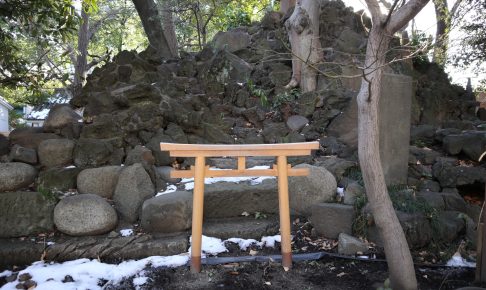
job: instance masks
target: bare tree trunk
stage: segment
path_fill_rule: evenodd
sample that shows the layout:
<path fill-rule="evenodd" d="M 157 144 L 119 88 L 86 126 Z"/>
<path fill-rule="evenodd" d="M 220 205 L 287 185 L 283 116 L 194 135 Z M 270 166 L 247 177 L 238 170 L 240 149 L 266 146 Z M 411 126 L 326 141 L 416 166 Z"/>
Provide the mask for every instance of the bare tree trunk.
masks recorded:
<path fill-rule="evenodd" d="M 165 36 L 169 46 L 170 51 L 173 56 L 178 56 L 178 47 L 173 17 L 172 8 L 171 4 L 169 0 L 163 0 L 162 3 L 161 13 L 162 17 L 162 24 Z"/>
<path fill-rule="evenodd" d="M 300 85 L 302 92 L 314 91 L 317 86 L 317 71 L 315 68 L 322 59 L 320 42 L 319 37 L 319 17 L 320 9 L 319 1 L 311 0 L 298 0 L 293 13 L 286 23 L 287 28 L 289 32 L 289 39 L 291 44 L 292 54 L 292 62 L 293 72 L 292 79 L 286 87 L 291 88 Z"/>
<path fill-rule="evenodd" d="M 137 11 L 140 17 L 143 27 L 148 39 L 151 46 L 156 50 L 161 57 L 168 58 L 177 57 L 172 53 L 171 48 L 166 38 L 164 30 L 162 26 L 161 16 L 159 14 L 156 2 L 153 0 L 132 0 Z"/>
<path fill-rule="evenodd" d="M 296 0 L 281 0 L 280 3 L 280 12 L 284 14 L 286 14 L 291 8 L 295 7 L 295 4 Z"/>
<path fill-rule="evenodd" d="M 373 24 L 368 39 L 365 62 L 361 87 L 357 98 L 358 106 L 358 152 L 360 164 L 363 174 L 366 191 L 377 227 L 384 242 L 384 247 L 389 270 L 392 289 L 417 289 L 417 282 L 413 262 L 405 235 L 395 212 L 387 190 L 379 150 L 379 128 L 378 121 L 379 117 L 378 108 L 383 78 L 383 71 L 386 64 L 386 56 L 392 36 L 410 21 L 426 4 L 429 0 L 411 0 L 397 10 L 391 9 L 387 17 L 382 14 L 377 0 L 366 0 L 368 8 L 371 13 Z"/>
<path fill-rule="evenodd" d="M 448 6 L 447 0 L 433 0 L 435 11 L 437 23 L 437 27 L 435 41 L 433 56 L 433 61 L 439 65 L 444 66 L 447 59 L 447 54 L 449 37 L 448 37 L 451 24 L 451 18 Z"/>
<path fill-rule="evenodd" d="M 82 22 L 78 32 L 78 44 L 73 81 L 72 86 L 72 92 L 73 98 L 78 96 L 81 92 L 83 84 L 85 80 L 87 71 L 87 59 L 89 39 L 89 17 L 87 13 L 82 8 L 81 10 Z"/>

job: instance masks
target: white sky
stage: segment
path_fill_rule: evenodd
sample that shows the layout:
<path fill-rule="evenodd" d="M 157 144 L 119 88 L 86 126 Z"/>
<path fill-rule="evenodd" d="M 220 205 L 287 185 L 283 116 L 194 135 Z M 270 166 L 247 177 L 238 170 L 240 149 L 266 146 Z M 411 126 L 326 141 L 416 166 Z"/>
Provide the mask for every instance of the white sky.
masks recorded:
<path fill-rule="evenodd" d="M 427 34 L 435 37 L 436 29 L 436 20 L 434 8 L 431 0 L 415 18 L 416 29 L 421 31 Z M 478 79 L 476 76 L 476 74 L 471 71 L 467 71 L 449 66 L 446 69 L 453 81 L 453 82 L 461 85 L 465 87 L 468 77 L 471 77 L 473 86 L 477 83 Z M 366 9 L 365 0 L 341 0 L 348 6 L 352 6 L 356 12 L 357 11 L 362 9 Z M 450 46 L 449 57 L 454 51 L 454 45 L 458 45 L 457 41 L 454 44 L 454 39 L 457 39 L 460 34 L 457 29 L 453 29 L 450 35 Z M 454 4 L 455 1 L 447 1 L 450 7 Z"/>

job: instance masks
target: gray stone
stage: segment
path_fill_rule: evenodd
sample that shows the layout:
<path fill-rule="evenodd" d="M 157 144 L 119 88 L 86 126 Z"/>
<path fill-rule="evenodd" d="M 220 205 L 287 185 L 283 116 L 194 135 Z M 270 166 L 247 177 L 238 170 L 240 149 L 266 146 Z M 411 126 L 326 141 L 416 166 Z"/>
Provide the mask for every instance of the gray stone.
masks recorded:
<path fill-rule="evenodd" d="M 262 183 L 253 185 L 249 182 L 232 183 L 230 182 L 220 182 L 206 185 L 205 188 L 204 214 L 205 218 L 209 218 L 232 217 L 239 216 L 244 212 L 252 214 L 257 212 L 264 213 L 278 213 L 278 205 L 277 184 L 275 179 L 271 179 L 262 181 Z"/>
<path fill-rule="evenodd" d="M 445 202 L 443 197 L 441 193 L 437 192 L 427 191 L 422 191 L 417 193 L 417 198 L 424 201 L 430 206 L 439 210 L 444 210 L 445 208 Z"/>
<path fill-rule="evenodd" d="M 177 143 L 184 143 L 182 144 L 188 143 L 187 137 L 181 127 L 176 124 L 172 123 L 169 123 L 166 130 L 163 132 L 167 135 L 172 138 L 173 141 Z"/>
<path fill-rule="evenodd" d="M 225 49 L 230 52 L 235 52 L 247 48 L 250 44 L 250 38 L 249 34 L 243 31 L 233 30 L 234 31 L 223 32 L 219 32 L 214 36 L 213 41 L 213 47 L 218 50 Z"/>
<path fill-rule="evenodd" d="M 32 166 L 24 163 L 16 162 L 11 162 L 9 163 L 0 163 L 0 180 L 2 181 L 0 184 L 0 192 L 13 191 L 28 187 L 30 185 L 33 183 L 37 173 L 36 169 Z"/>
<path fill-rule="evenodd" d="M 96 235 L 106 233 L 112 230 L 116 227 L 118 220 L 116 212 L 111 205 L 98 195 L 90 194 L 83 194 L 81 195 L 69 196 L 62 199 L 56 206 L 54 210 L 54 222 L 58 230 L 66 234 L 74 236 Z"/>
<path fill-rule="evenodd" d="M 471 243 L 472 249 L 476 249 L 477 245 L 478 232 L 477 229 L 477 223 L 476 223 L 468 216 L 464 215 L 463 217 L 465 221 L 466 225 L 466 236 L 467 240 Z"/>
<path fill-rule="evenodd" d="M 29 240 L 20 241 L 19 239 L 0 239 L 0 267 L 7 269 L 13 265 L 28 265 L 34 262 L 34 261 L 38 261 L 43 252 L 45 248 L 45 245 L 40 243 L 33 243 Z"/>
<path fill-rule="evenodd" d="M 154 169 L 153 167 L 155 163 L 155 159 L 153 155 L 152 154 L 151 150 L 139 145 L 137 145 L 137 146 L 128 152 L 127 156 L 125 160 L 125 166 L 129 166 L 138 163 L 142 164 L 145 169 L 149 174 L 150 175 L 152 180 L 154 180 L 155 176 Z"/>
<path fill-rule="evenodd" d="M 432 228 L 428 219 L 421 213 L 406 213 L 399 211 L 396 212 L 410 248 L 420 248 L 425 246 L 429 243 L 433 236 Z"/>
<path fill-rule="evenodd" d="M 358 252 L 363 253 L 367 252 L 368 250 L 368 245 L 364 242 L 359 239 L 352 236 L 344 233 L 340 233 L 338 239 L 338 252 L 339 254 L 348 255 L 354 255 L 358 253 Z"/>
<path fill-rule="evenodd" d="M 165 256 L 176 255 L 186 251 L 188 247 L 188 240 L 186 235 L 156 238 L 149 235 L 139 235 L 141 236 L 119 237 L 77 237 L 57 242 L 46 249 L 45 257 L 49 260 L 60 261 L 68 261 L 83 258 L 109 260 L 117 260 L 142 259 L 151 256 Z M 38 259 L 38 254 L 34 259 Z"/>
<path fill-rule="evenodd" d="M 449 210 L 458 211 L 465 213 L 466 213 L 467 204 L 466 202 L 459 193 L 455 192 L 441 192 L 440 194 L 442 197 L 444 201 L 445 205 L 445 210 Z"/>
<path fill-rule="evenodd" d="M 40 172 L 36 183 L 38 187 L 49 190 L 55 192 L 64 192 L 69 190 L 76 189 L 77 185 L 77 177 L 81 169 L 77 168 L 52 168 Z"/>
<path fill-rule="evenodd" d="M 407 181 L 408 159 L 409 149 L 402 144 L 409 144 L 410 138 L 410 120 L 412 88 L 412 80 L 409 76 L 390 74 L 385 74 L 382 86 L 382 93 L 384 97 L 380 98 L 379 108 L 380 116 L 379 126 L 380 134 L 380 153 L 381 161 L 387 185 L 396 184 L 405 184 Z M 358 111 L 356 98 L 353 98 L 349 103 L 348 107 L 337 117 L 332 121 L 328 128 L 329 135 L 337 137 L 340 141 L 353 148 L 357 148 L 358 136 Z"/>
<path fill-rule="evenodd" d="M 166 166 L 171 164 L 172 160 L 170 156 L 169 157 L 169 152 L 160 150 L 160 144 L 161 142 L 172 143 L 174 142 L 171 137 L 170 137 L 166 135 L 165 136 L 163 132 L 158 132 L 146 145 L 146 147 L 150 149 L 155 159 L 155 165 L 158 166 Z"/>
<path fill-rule="evenodd" d="M 288 118 L 286 123 L 288 127 L 289 127 L 291 131 L 299 131 L 306 126 L 309 122 L 310 121 L 306 118 L 302 116 L 298 115 L 293 115 Z"/>
<path fill-rule="evenodd" d="M 479 221 L 481 211 L 481 207 L 479 205 L 467 203 L 466 212 L 466 213 L 469 217 L 473 219 L 473 221 L 477 224 Z"/>
<path fill-rule="evenodd" d="M 122 167 L 120 166 L 107 166 L 103 167 L 82 170 L 77 177 L 77 184 L 78 192 L 84 194 L 95 194 L 105 198 L 111 199 L 115 190 L 119 177 Z"/>
<path fill-rule="evenodd" d="M 174 169 L 174 168 L 170 166 L 158 166 L 160 167 L 155 167 L 156 173 L 157 174 L 159 175 L 161 179 L 169 183 L 177 183 L 181 181 L 181 178 L 172 178 L 171 179 L 170 174 Z"/>
<path fill-rule="evenodd" d="M 43 125 L 45 132 L 56 132 L 57 129 L 61 129 L 65 127 L 70 126 L 74 123 L 76 123 L 83 118 L 78 114 L 68 105 L 60 104 L 61 105 L 56 105 L 50 110 L 48 115 Z"/>
<path fill-rule="evenodd" d="M 334 156 L 325 156 L 327 157 L 323 157 L 319 158 L 316 162 L 316 165 L 325 167 L 325 168 L 333 174 L 337 180 L 341 180 L 348 169 L 355 167 L 357 167 L 357 163 L 352 161 L 347 160 Z"/>
<path fill-rule="evenodd" d="M 38 160 L 37 155 L 37 153 L 35 149 L 27 148 L 20 146 L 16 144 L 12 148 L 9 155 L 9 160 L 14 161 L 21 162 L 31 164 L 36 164 Z"/>
<path fill-rule="evenodd" d="M 52 214 L 55 206 L 55 201 L 46 197 L 38 192 L 10 192 L 8 193 L 0 193 L 0 238 L 18 237 L 38 234 L 53 230 L 54 228 L 53 218 Z"/>
<path fill-rule="evenodd" d="M 415 126 L 411 127 L 411 140 L 412 142 L 420 140 L 433 140 L 436 133 L 436 130 L 434 126 L 426 124 L 422 124 Z"/>
<path fill-rule="evenodd" d="M 285 123 L 276 123 L 270 122 L 265 124 L 263 129 L 262 134 L 266 143 L 277 143 L 281 142 L 282 137 L 288 134 L 288 129 Z"/>
<path fill-rule="evenodd" d="M 442 141 L 444 150 L 449 154 L 454 155 L 458 154 L 462 152 L 472 160 L 478 160 L 481 155 L 484 151 L 486 144 L 486 133 L 479 131 L 471 131 L 467 132 L 464 132 L 460 134 L 452 134 L 444 137 Z"/>
<path fill-rule="evenodd" d="M 450 242 L 457 238 L 459 234 L 465 230 L 466 224 L 461 212 L 455 211 L 445 211 L 439 213 L 437 220 L 438 224 L 438 236 L 439 240 L 446 242 Z"/>
<path fill-rule="evenodd" d="M 124 156 L 124 151 L 121 147 L 121 139 L 117 138 L 107 139 L 100 139 L 80 138 L 77 143 L 74 150 L 74 164 L 78 167 L 97 167 L 105 165 L 120 165 Z"/>
<path fill-rule="evenodd" d="M 317 234 L 331 239 L 337 239 L 340 233 L 352 234 L 352 226 L 355 214 L 354 208 L 353 206 L 334 203 L 321 203 L 312 206 L 312 212 L 311 221 Z"/>
<path fill-rule="evenodd" d="M 337 183 L 333 175 L 323 167 L 319 167 L 306 164 L 301 164 L 294 167 L 295 168 L 308 168 L 310 174 L 306 176 L 291 176 L 288 183 L 290 202 L 290 207 L 292 211 L 300 215 L 310 216 L 312 206 L 319 203 L 332 201 L 336 194 Z"/>
<path fill-rule="evenodd" d="M 344 198 L 343 203 L 347 205 L 354 205 L 358 196 L 362 196 L 365 194 L 365 190 L 363 186 L 362 186 L 357 182 L 351 182 L 345 189 L 344 194 Z"/>
<path fill-rule="evenodd" d="M 123 169 L 119 176 L 117 185 L 113 197 L 116 209 L 124 220 L 131 222 L 135 222 L 138 218 L 143 202 L 150 197 L 154 196 L 155 190 L 154 186 L 151 181 L 149 176 L 146 172 L 141 164 L 138 163 Z"/>
<path fill-rule="evenodd" d="M 191 228 L 192 212 L 192 195 L 190 192 L 182 191 L 177 191 L 158 196 L 147 200 L 143 203 L 141 215 L 141 224 L 145 231 L 149 232 L 168 233 L 184 231 Z"/>
<path fill-rule="evenodd" d="M 40 164 L 46 167 L 52 167 L 69 165 L 73 163 L 73 154 L 75 143 L 73 140 L 65 139 L 51 139 L 40 142 L 38 149 L 39 158 Z"/>
<path fill-rule="evenodd" d="M 420 181 L 418 188 L 421 191 L 426 191 L 439 192 L 441 189 L 440 184 L 437 182 L 432 180 L 426 179 L 424 179 Z"/>
<path fill-rule="evenodd" d="M 434 164 L 437 158 L 442 155 L 440 153 L 429 148 L 423 147 L 425 148 L 421 148 L 414 146 L 410 146 L 410 156 L 414 156 L 417 160 L 419 160 L 421 164 L 426 165 L 430 165 Z"/>
<path fill-rule="evenodd" d="M 25 130 L 20 130 L 14 134 L 15 130 L 9 135 L 11 145 L 17 144 L 23 147 L 37 150 L 40 143 L 45 140 L 54 139 L 58 139 L 62 137 L 52 133 L 34 133 L 37 131 Z"/>
<path fill-rule="evenodd" d="M 274 216 L 270 216 L 260 219 L 256 219 L 252 216 L 247 217 L 236 217 L 220 219 L 212 219 L 204 222 L 203 227 L 203 233 L 208 236 L 215 237 L 222 239 L 227 239 L 236 237 L 238 238 L 259 240 L 264 236 L 271 236 L 279 233 L 279 224 L 278 217 Z"/>
<path fill-rule="evenodd" d="M 486 169 L 481 167 L 456 166 L 456 161 L 444 158 L 439 158 L 439 160 L 433 165 L 432 170 L 433 175 L 438 181 L 443 188 L 448 187 L 454 187 L 464 185 L 473 184 L 477 182 L 484 183 L 486 179 Z"/>

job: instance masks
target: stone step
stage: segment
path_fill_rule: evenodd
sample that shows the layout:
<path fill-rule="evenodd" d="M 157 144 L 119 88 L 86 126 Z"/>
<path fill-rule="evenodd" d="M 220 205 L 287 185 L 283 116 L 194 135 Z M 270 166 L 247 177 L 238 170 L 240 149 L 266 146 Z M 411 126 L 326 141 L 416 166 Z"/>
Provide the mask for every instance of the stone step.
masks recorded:
<path fill-rule="evenodd" d="M 21 241 L 18 239 L 4 239 L 0 240 L 0 267 L 16 265 L 26 265 L 41 260 L 43 255 L 45 260 L 59 262 L 83 258 L 95 259 L 99 259 L 104 262 L 117 262 L 128 259 L 141 259 L 150 256 L 165 256 L 174 255 L 186 252 L 189 246 L 187 234 L 180 234 L 175 236 L 155 237 L 151 235 L 145 235 L 125 237 L 96 236 L 82 237 L 63 237 L 44 249 L 45 245 L 27 240 Z"/>
<path fill-rule="evenodd" d="M 203 235 L 219 238 L 225 240 L 225 239 L 234 238 L 253 239 L 260 240 L 262 236 L 269 236 L 278 234 L 279 230 L 279 223 L 278 216 L 271 215 L 261 218 L 255 218 L 254 216 L 217 219 L 212 219 L 204 221 L 203 228 Z"/>

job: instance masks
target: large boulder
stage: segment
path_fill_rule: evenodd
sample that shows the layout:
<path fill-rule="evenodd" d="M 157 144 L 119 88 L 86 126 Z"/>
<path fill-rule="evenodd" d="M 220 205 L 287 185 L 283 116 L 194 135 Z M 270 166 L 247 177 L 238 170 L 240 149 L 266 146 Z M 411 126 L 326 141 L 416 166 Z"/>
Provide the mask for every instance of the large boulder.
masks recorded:
<path fill-rule="evenodd" d="M 152 232 L 160 232 L 165 233 L 178 232 L 188 230 L 191 226 L 192 204 L 192 195 L 190 192 L 182 191 L 176 191 L 159 196 L 146 200 L 143 204 L 141 216 L 141 224 L 145 231 Z"/>
<path fill-rule="evenodd" d="M 46 170 L 40 172 L 36 184 L 41 188 L 53 191 L 60 192 L 64 192 L 76 188 L 76 184 L 77 176 L 82 169 L 73 167 L 71 168 L 53 168 Z"/>
<path fill-rule="evenodd" d="M 12 147 L 12 148 L 9 155 L 9 160 L 20 162 L 27 163 L 35 165 L 38 162 L 37 153 L 35 149 L 27 148 L 21 146 L 17 144 Z"/>
<path fill-rule="evenodd" d="M 117 210 L 123 219 L 129 222 L 134 222 L 138 219 L 143 202 L 150 197 L 154 196 L 155 190 L 154 186 L 151 181 L 149 176 L 140 163 L 138 163 L 131 166 L 124 168 L 120 174 L 113 198 Z"/>
<path fill-rule="evenodd" d="M 354 255 L 358 253 L 362 254 L 368 251 L 368 244 L 350 235 L 344 233 L 340 233 L 338 239 L 338 253 L 344 255 Z"/>
<path fill-rule="evenodd" d="M 52 139 L 48 140 L 45 140 L 40 143 L 38 149 L 39 160 L 41 164 L 46 167 L 53 167 L 69 165 L 73 163 L 73 154 L 75 143 L 73 140 L 65 139 Z"/>
<path fill-rule="evenodd" d="M 309 216 L 311 213 L 311 207 L 315 204 L 332 201 L 335 198 L 337 186 L 336 180 L 332 174 L 323 167 L 318 167 L 306 164 L 301 164 L 294 167 L 295 168 L 308 168 L 310 173 L 306 176 L 295 176 L 289 177 L 289 187 L 290 207 L 297 214 Z"/>
<path fill-rule="evenodd" d="M 74 164 L 78 167 L 97 167 L 105 165 L 120 165 L 124 156 L 124 150 L 122 147 L 122 141 L 120 138 L 102 139 L 80 138 L 76 144 L 74 151 Z"/>
<path fill-rule="evenodd" d="M 486 133 L 481 131 L 470 131 L 468 132 L 464 132 L 460 134 L 452 134 L 444 137 L 442 142 L 444 150 L 449 154 L 454 155 L 458 154 L 462 152 L 471 159 L 477 161 L 483 152 L 486 145 Z"/>
<path fill-rule="evenodd" d="M 317 234 L 332 239 L 337 239 L 340 233 L 344 233 L 350 235 L 352 234 L 352 226 L 355 214 L 354 206 L 335 203 L 320 203 L 312 206 L 312 212 L 311 221 Z"/>
<path fill-rule="evenodd" d="M 29 185 L 33 183 L 35 178 L 37 174 L 37 170 L 32 166 L 24 163 L 16 162 L 11 162 L 9 163 L 0 163 L 0 192 L 13 191 L 28 187 Z"/>
<path fill-rule="evenodd" d="M 42 141 L 50 139 L 57 139 L 62 138 L 54 133 L 43 133 L 41 126 L 36 128 L 30 127 L 26 128 L 19 128 L 12 131 L 9 136 L 10 141 L 11 145 L 17 144 L 23 147 L 37 150 L 38 146 Z"/>
<path fill-rule="evenodd" d="M 243 212 L 252 213 L 260 212 L 263 213 L 278 213 L 278 205 L 277 184 L 275 179 L 268 179 L 258 184 L 252 184 L 249 182 L 231 183 L 233 182 L 220 182 L 206 185 L 205 188 L 204 214 L 206 218 L 215 218 L 240 216 Z"/>
<path fill-rule="evenodd" d="M 5 238 L 16 237 L 39 234 L 48 231 L 52 231 L 54 227 L 52 214 L 54 209 L 55 201 L 38 192 L 9 192 L 7 193 L 0 193 L 0 238 Z"/>
<path fill-rule="evenodd" d="M 73 110 L 69 105 L 65 104 L 58 104 L 53 107 L 50 111 L 43 125 L 45 132 L 58 132 L 62 129 L 71 125 L 79 123 L 77 122 L 83 118 Z"/>
<path fill-rule="evenodd" d="M 54 222 L 58 230 L 66 234 L 74 236 L 94 235 L 107 233 L 115 228 L 118 220 L 116 212 L 110 204 L 102 198 L 93 194 L 83 194 L 63 198 L 56 206 L 54 210 Z"/>
<path fill-rule="evenodd" d="M 122 167 L 120 166 L 105 166 L 103 167 L 86 169 L 80 172 L 77 178 L 77 188 L 79 193 L 86 194 L 95 194 L 105 198 L 111 199 L 115 190 Z"/>
<path fill-rule="evenodd" d="M 213 47 L 218 50 L 225 49 L 230 52 L 235 52 L 247 48 L 250 44 L 250 36 L 247 32 L 236 30 L 225 32 L 219 32 L 214 36 L 213 41 Z"/>
<path fill-rule="evenodd" d="M 459 166 L 456 160 L 448 158 L 439 158 L 437 162 L 433 165 L 432 170 L 433 175 L 438 181 L 443 188 L 448 187 L 453 187 L 465 185 L 471 185 L 477 182 L 484 183 L 486 179 L 486 169 L 481 167 Z"/>

